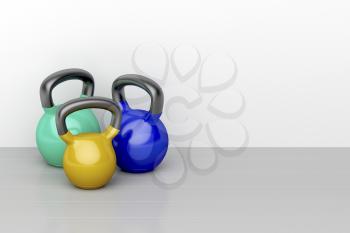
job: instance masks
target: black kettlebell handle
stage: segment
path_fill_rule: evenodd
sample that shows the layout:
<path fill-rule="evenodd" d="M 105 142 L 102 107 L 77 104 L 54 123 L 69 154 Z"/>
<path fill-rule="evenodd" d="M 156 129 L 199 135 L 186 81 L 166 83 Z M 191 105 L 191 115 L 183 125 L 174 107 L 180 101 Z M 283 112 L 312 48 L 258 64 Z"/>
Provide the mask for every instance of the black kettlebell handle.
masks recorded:
<path fill-rule="evenodd" d="M 144 90 L 149 94 L 151 98 L 151 102 L 150 111 L 153 114 L 161 114 L 163 109 L 164 101 L 164 97 L 162 89 L 156 82 L 148 78 L 141 75 L 133 74 L 127 74 L 119 77 L 113 82 L 112 87 L 112 94 L 113 100 L 117 102 L 126 101 L 125 98 L 124 87 L 129 85 L 138 87 Z"/>
<path fill-rule="evenodd" d="M 66 117 L 70 114 L 76 111 L 89 108 L 95 108 L 104 109 L 112 113 L 112 117 L 110 125 L 116 129 L 120 130 L 121 115 L 121 111 L 120 106 L 110 99 L 102 97 L 89 97 L 85 98 L 79 98 L 71 100 L 62 105 L 58 110 L 56 114 L 56 122 L 57 130 L 59 135 L 65 135 L 68 131 L 66 123 Z"/>
<path fill-rule="evenodd" d="M 88 96 L 93 96 L 94 90 L 94 80 L 92 75 L 88 72 L 81 69 L 74 68 L 70 69 L 65 69 L 54 73 L 48 76 L 42 83 L 40 89 L 40 95 L 41 103 L 43 108 L 50 108 L 54 106 L 52 96 L 52 92 L 55 87 L 61 83 L 70 80 L 81 80 L 83 83 L 82 94 Z"/>

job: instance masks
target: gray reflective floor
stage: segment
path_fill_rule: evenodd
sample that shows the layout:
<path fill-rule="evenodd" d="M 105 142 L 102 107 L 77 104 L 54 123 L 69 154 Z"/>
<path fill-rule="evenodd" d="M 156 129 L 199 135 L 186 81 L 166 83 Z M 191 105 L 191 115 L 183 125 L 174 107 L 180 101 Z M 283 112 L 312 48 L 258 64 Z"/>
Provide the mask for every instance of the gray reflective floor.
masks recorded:
<path fill-rule="evenodd" d="M 220 155 L 217 151 L 208 149 L 180 150 L 170 149 L 167 159 L 155 173 L 136 175 L 117 172 L 109 185 L 102 189 L 91 191 L 80 190 L 72 186 L 64 176 L 63 170 L 46 165 L 35 149 L 0 149 L 0 177 L 1 181 L 0 204 L 0 232 L 104 232 L 130 232 L 134 233 L 145 232 L 159 233 L 176 232 L 222 232 L 254 233 L 315 232 L 350 233 L 350 149 L 290 149 L 249 149 L 237 155 L 234 151 Z"/>

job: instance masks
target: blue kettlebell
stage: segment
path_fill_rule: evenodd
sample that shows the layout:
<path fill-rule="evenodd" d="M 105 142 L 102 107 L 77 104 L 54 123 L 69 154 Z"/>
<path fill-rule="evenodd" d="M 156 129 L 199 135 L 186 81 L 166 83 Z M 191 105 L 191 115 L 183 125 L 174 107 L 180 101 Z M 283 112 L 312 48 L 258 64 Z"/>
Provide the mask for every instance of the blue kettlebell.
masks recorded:
<path fill-rule="evenodd" d="M 140 173 L 152 171 L 161 163 L 165 156 L 168 148 L 168 136 L 166 128 L 159 118 L 160 118 L 162 112 L 164 101 L 163 93 L 161 88 L 157 83 L 150 79 L 140 75 L 132 74 L 128 74 L 119 77 L 113 82 L 112 91 L 113 100 L 119 103 L 122 110 L 122 119 L 120 129 L 120 133 L 113 139 L 112 143 L 117 156 L 117 164 L 122 171 L 133 173 Z M 130 108 L 125 98 L 124 87 L 132 85 L 130 86 L 136 86 L 146 91 L 151 96 L 151 106 L 149 111 Z"/>

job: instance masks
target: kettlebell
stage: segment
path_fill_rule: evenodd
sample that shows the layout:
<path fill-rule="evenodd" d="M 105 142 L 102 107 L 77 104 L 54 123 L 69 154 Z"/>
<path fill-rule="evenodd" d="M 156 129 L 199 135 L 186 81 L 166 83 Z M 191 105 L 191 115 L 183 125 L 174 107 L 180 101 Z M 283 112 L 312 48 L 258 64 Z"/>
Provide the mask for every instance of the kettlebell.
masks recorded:
<path fill-rule="evenodd" d="M 117 163 L 122 171 L 133 173 L 140 173 L 152 171 L 158 166 L 165 157 L 168 147 L 168 136 L 166 128 L 159 118 L 161 117 L 164 101 L 163 91 L 160 86 L 152 80 L 144 76 L 133 74 L 129 74 L 118 77 L 113 83 L 112 90 L 113 101 L 119 102 L 122 109 L 122 118 L 120 132 L 112 141 L 117 156 Z M 150 110 L 148 111 L 130 108 L 125 98 L 124 87 L 129 85 L 138 87 L 146 91 L 151 96 L 151 103 Z"/>
<path fill-rule="evenodd" d="M 40 89 L 40 98 L 44 113 L 38 123 L 36 130 L 36 143 L 39 151 L 48 164 L 59 167 L 62 167 L 65 144 L 60 138 L 57 132 L 55 121 L 55 116 L 59 106 L 54 104 L 52 98 L 52 92 L 55 87 L 61 83 L 70 80 L 81 80 L 83 84 L 82 94 L 81 97 L 92 96 L 94 91 L 94 79 L 90 73 L 81 69 L 66 69 L 54 73 L 47 77 L 42 83 Z M 84 132 L 100 132 L 99 124 L 95 116 L 92 111 L 87 109 L 87 110 L 78 111 L 68 117 L 67 122 L 68 127 L 74 134 Z"/>
<path fill-rule="evenodd" d="M 116 165 L 116 156 L 112 146 L 112 139 L 118 134 L 121 120 L 121 111 L 119 106 L 110 99 L 99 97 L 88 97 L 90 98 L 79 99 L 75 99 L 68 102 L 60 107 L 56 115 L 56 124 L 58 133 L 63 141 L 67 144 L 64 155 L 63 165 L 64 171 L 71 183 L 80 188 L 85 189 L 96 189 L 105 185 L 112 177 L 115 171 Z M 112 119 L 109 127 L 102 133 L 82 133 L 75 135 L 68 131 L 66 123 L 66 119 L 68 115 L 76 111 L 87 108 L 98 108 L 107 110 L 112 113 Z"/>

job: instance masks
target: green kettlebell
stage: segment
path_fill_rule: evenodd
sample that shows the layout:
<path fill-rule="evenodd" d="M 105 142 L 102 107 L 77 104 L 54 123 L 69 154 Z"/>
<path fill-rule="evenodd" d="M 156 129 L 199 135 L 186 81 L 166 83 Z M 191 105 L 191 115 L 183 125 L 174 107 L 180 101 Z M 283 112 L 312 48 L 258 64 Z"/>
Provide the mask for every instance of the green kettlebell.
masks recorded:
<path fill-rule="evenodd" d="M 81 69 L 66 69 L 54 73 L 47 77 L 42 83 L 40 89 L 40 97 L 42 106 L 45 114 L 40 119 L 36 129 L 36 144 L 39 151 L 48 164 L 59 167 L 63 167 L 63 158 L 66 145 L 59 136 L 57 131 L 55 118 L 59 105 L 54 105 L 52 98 L 52 92 L 55 87 L 61 83 L 70 80 L 81 80 L 83 83 L 81 98 L 93 96 L 94 90 L 94 79 L 90 73 Z M 93 112 L 89 109 L 82 109 L 84 110 L 77 111 L 69 115 L 66 120 L 67 126 L 69 130 L 73 134 L 77 134 L 87 132 L 100 132 L 100 126 Z"/>

